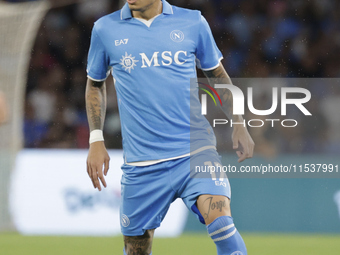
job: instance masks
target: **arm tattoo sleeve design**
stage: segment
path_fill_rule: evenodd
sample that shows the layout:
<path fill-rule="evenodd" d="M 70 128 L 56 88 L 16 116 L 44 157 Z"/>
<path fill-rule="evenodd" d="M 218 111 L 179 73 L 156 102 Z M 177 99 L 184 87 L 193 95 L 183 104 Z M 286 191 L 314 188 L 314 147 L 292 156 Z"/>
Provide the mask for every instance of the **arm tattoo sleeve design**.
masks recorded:
<path fill-rule="evenodd" d="M 90 131 L 97 129 L 103 129 L 104 122 L 105 118 L 106 108 L 106 86 L 104 82 L 96 82 L 89 80 L 88 80 L 86 88 L 86 108 L 88 120 L 90 128 Z"/>

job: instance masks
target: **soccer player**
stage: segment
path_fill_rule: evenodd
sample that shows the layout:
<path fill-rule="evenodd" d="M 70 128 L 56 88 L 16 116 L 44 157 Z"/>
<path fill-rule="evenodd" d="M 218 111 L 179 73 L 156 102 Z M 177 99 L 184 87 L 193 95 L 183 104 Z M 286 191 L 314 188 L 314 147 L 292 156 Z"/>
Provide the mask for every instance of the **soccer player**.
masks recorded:
<path fill-rule="evenodd" d="M 218 255 L 243 255 L 247 254 L 245 245 L 233 222 L 230 207 L 230 186 L 227 177 L 221 183 L 217 183 L 210 178 L 190 178 L 191 167 L 222 163 L 216 151 L 216 141 L 214 133 L 209 123 L 201 113 L 197 84 L 190 83 L 190 78 L 196 78 L 196 65 L 203 70 L 208 79 L 219 79 L 219 83 L 231 84 L 230 78 L 220 63 L 222 55 L 217 47 L 208 24 L 199 12 L 172 6 L 165 0 L 128 0 L 121 10 L 101 18 L 95 23 L 92 33 L 87 70 L 86 105 L 90 130 L 90 146 L 87 162 L 87 171 L 93 183 L 94 188 L 101 190 L 101 184 L 106 187 L 105 177 L 109 168 L 109 157 L 104 144 L 103 131 L 106 106 L 106 92 L 105 81 L 111 71 L 115 80 L 122 130 L 124 158 L 122 183 L 121 220 L 121 229 L 124 236 L 124 254 L 129 255 L 135 254 L 150 255 L 154 231 L 161 223 L 171 203 L 177 198 L 181 198 L 187 206 L 207 228 L 209 234 L 215 243 Z M 253 156 L 254 143 L 247 130 L 243 125 L 236 125 L 233 130 L 232 139 L 240 162 Z M 223 102 L 223 110 L 230 120 L 243 121 L 242 116 L 232 116 L 232 95 L 227 89 L 219 92 Z"/>

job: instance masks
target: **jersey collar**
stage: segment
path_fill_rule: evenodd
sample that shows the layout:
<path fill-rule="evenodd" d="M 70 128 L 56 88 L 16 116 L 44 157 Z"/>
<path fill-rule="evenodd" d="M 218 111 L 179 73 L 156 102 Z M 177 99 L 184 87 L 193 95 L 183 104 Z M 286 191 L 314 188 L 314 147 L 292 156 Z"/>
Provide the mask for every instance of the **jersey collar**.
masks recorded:
<path fill-rule="evenodd" d="M 128 3 L 126 3 L 121 10 L 121 20 L 124 20 L 132 18 L 132 15 L 128 5 Z M 173 9 L 171 5 L 165 0 L 162 0 L 163 5 L 163 9 L 162 13 L 165 14 L 173 14 Z"/>

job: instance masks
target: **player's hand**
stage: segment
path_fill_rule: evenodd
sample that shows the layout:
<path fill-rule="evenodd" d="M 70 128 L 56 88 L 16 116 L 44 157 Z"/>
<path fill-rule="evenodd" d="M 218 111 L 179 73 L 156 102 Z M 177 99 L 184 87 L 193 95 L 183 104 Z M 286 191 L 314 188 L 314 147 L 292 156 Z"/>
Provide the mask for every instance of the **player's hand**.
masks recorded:
<path fill-rule="evenodd" d="M 87 160 L 87 170 L 88 174 L 92 181 L 94 188 L 98 188 L 99 191 L 101 191 L 101 186 L 100 181 L 104 187 L 108 187 L 105 180 L 104 175 L 106 176 L 109 169 L 109 164 L 110 158 L 106 149 L 104 142 L 100 141 L 101 142 L 95 142 L 90 144 L 90 147 Z M 103 170 L 103 165 L 104 167 L 104 173 Z"/>
<path fill-rule="evenodd" d="M 255 144 L 248 131 L 246 127 L 239 125 L 235 126 L 234 126 L 233 132 L 232 135 L 233 149 L 237 150 L 236 153 L 238 155 L 239 159 L 238 161 L 239 163 L 245 160 L 245 159 L 253 157 L 253 153 Z"/>

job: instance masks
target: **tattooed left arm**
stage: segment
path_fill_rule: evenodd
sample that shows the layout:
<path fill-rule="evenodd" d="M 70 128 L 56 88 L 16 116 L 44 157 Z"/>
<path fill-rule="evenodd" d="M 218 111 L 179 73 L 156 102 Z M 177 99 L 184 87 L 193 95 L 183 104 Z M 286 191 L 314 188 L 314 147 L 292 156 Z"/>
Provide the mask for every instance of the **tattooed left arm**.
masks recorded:
<path fill-rule="evenodd" d="M 245 125 L 239 124 L 234 125 L 232 134 L 233 148 L 237 150 L 236 152 L 239 158 L 238 162 L 241 162 L 248 158 L 252 158 L 255 144 L 248 131 Z M 230 90 L 223 88 L 225 89 L 216 89 L 219 95 L 221 96 L 222 104 L 221 108 L 228 118 L 234 122 L 244 122 L 242 115 L 233 115 L 233 98 L 232 94 Z M 229 76 L 221 63 L 216 69 L 209 71 L 203 71 L 208 80 L 211 86 L 214 87 L 214 84 L 233 84 Z"/>

